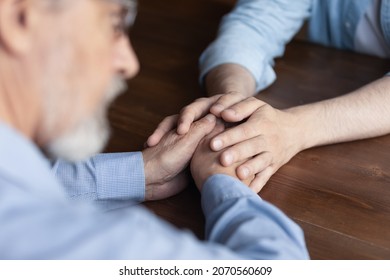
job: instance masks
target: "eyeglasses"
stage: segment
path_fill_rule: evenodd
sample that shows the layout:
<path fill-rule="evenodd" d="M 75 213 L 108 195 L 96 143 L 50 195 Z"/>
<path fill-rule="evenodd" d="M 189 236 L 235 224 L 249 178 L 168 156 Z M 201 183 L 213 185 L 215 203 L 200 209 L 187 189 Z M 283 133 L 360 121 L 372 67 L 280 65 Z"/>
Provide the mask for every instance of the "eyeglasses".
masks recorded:
<path fill-rule="evenodd" d="M 107 1 L 114 2 L 119 4 L 122 5 L 123 9 L 123 29 L 127 29 L 131 27 L 133 25 L 136 18 L 137 12 L 137 0 L 105 0 Z"/>

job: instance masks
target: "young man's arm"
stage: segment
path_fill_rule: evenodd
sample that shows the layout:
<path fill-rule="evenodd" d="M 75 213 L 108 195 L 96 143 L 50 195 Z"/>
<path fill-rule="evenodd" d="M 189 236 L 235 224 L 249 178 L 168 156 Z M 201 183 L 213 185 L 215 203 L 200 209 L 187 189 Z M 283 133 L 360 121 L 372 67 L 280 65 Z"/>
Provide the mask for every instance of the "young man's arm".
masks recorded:
<path fill-rule="evenodd" d="M 200 118 L 210 112 L 219 117 L 222 110 L 253 95 L 258 91 L 270 85 L 276 77 L 273 67 L 273 59 L 283 54 L 285 46 L 299 30 L 305 19 L 309 16 L 312 3 L 312 0 L 301 0 L 292 2 L 287 0 L 270 1 L 266 0 L 238 0 L 232 12 L 225 16 L 221 22 L 217 38 L 205 51 L 200 58 L 201 82 L 205 82 L 208 95 L 213 97 L 198 100 L 183 109 L 179 118 L 169 117 L 163 121 L 153 134 L 148 139 L 148 145 L 153 146 L 158 143 L 166 131 L 176 127 L 179 134 L 186 134 L 192 122 Z"/>
<path fill-rule="evenodd" d="M 380 79 L 346 95 L 331 99 L 283 110 L 278 110 L 255 98 L 250 98 L 234 105 L 221 113 L 224 119 L 233 122 L 241 121 L 248 118 L 245 122 L 215 137 L 211 142 L 211 148 L 217 151 L 225 149 L 220 158 L 223 165 L 228 166 L 249 157 L 254 157 L 237 168 L 237 174 L 241 180 L 256 175 L 255 179 L 251 182 L 251 187 L 258 192 L 275 172 L 298 152 L 311 147 L 335 143 L 362 139 L 384 135 L 390 133 L 390 77 L 386 76 Z"/>

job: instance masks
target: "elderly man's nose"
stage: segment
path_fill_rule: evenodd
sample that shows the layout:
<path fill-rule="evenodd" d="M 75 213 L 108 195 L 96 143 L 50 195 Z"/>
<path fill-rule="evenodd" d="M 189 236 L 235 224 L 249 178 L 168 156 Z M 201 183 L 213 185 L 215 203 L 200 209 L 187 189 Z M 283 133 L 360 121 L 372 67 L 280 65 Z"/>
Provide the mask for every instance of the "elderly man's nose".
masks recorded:
<path fill-rule="evenodd" d="M 114 63 L 115 70 L 124 78 L 128 79 L 134 77 L 138 73 L 139 69 L 139 63 L 135 53 L 128 38 L 123 37 L 118 43 L 115 54 Z"/>

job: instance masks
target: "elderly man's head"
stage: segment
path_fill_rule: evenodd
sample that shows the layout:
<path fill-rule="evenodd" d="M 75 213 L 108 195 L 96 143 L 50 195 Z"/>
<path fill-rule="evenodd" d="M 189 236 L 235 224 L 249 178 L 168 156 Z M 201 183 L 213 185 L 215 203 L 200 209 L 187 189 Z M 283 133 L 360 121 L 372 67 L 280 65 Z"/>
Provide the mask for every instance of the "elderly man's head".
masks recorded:
<path fill-rule="evenodd" d="M 125 87 L 124 79 L 134 76 L 138 70 L 138 63 L 123 28 L 126 22 L 130 22 L 134 16 L 134 1 L 130 0 L 0 0 L 0 104 L 0 112 L 0 119 L 15 127 L 53 156 L 74 160 L 83 158 L 101 150 L 109 136 L 106 115 L 108 105 Z"/>

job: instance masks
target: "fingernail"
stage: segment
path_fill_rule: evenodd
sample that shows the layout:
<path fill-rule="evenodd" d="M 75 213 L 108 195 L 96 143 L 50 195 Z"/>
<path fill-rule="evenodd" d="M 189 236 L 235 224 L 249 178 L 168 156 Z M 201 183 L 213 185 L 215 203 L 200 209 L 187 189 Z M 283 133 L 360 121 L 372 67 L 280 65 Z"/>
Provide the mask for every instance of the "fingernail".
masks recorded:
<path fill-rule="evenodd" d="M 231 153 L 228 153 L 224 155 L 224 160 L 226 165 L 231 165 L 233 161 L 233 157 Z"/>
<path fill-rule="evenodd" d="M 237 114 L 235 110 L 231 109 L 227 109 L 223 112 L 225 112 L 225 114 L 236 115 Z"/>
<path fill-rule="evenodd" d="M 249 175 L 249 169 L 246 167 L 242 167 L 241 169 L 241 173 L 243 177 L 243 179 L 246 179 Z"/>
<path fill-rule="evenodd" d="M 213 106 L 215 108 L 213 109 L 219 112 L 224 110 L 224 106 L 220 104 L 217 104 Z"/>
<path fill-rule="evenodd" d="M 223 144 L 221 140 L 217 139 L 218 140 L 214 140 L 212 143 L 212 146 L 214 150 L 218 150 L 217 151 L 221 149 Z"/>
<path fill-rule="evenodd" d="M 212 114 L 208 114 L 205 118 L 210 122 L 214 122 L 216 119 L 214 115 Z"/>

